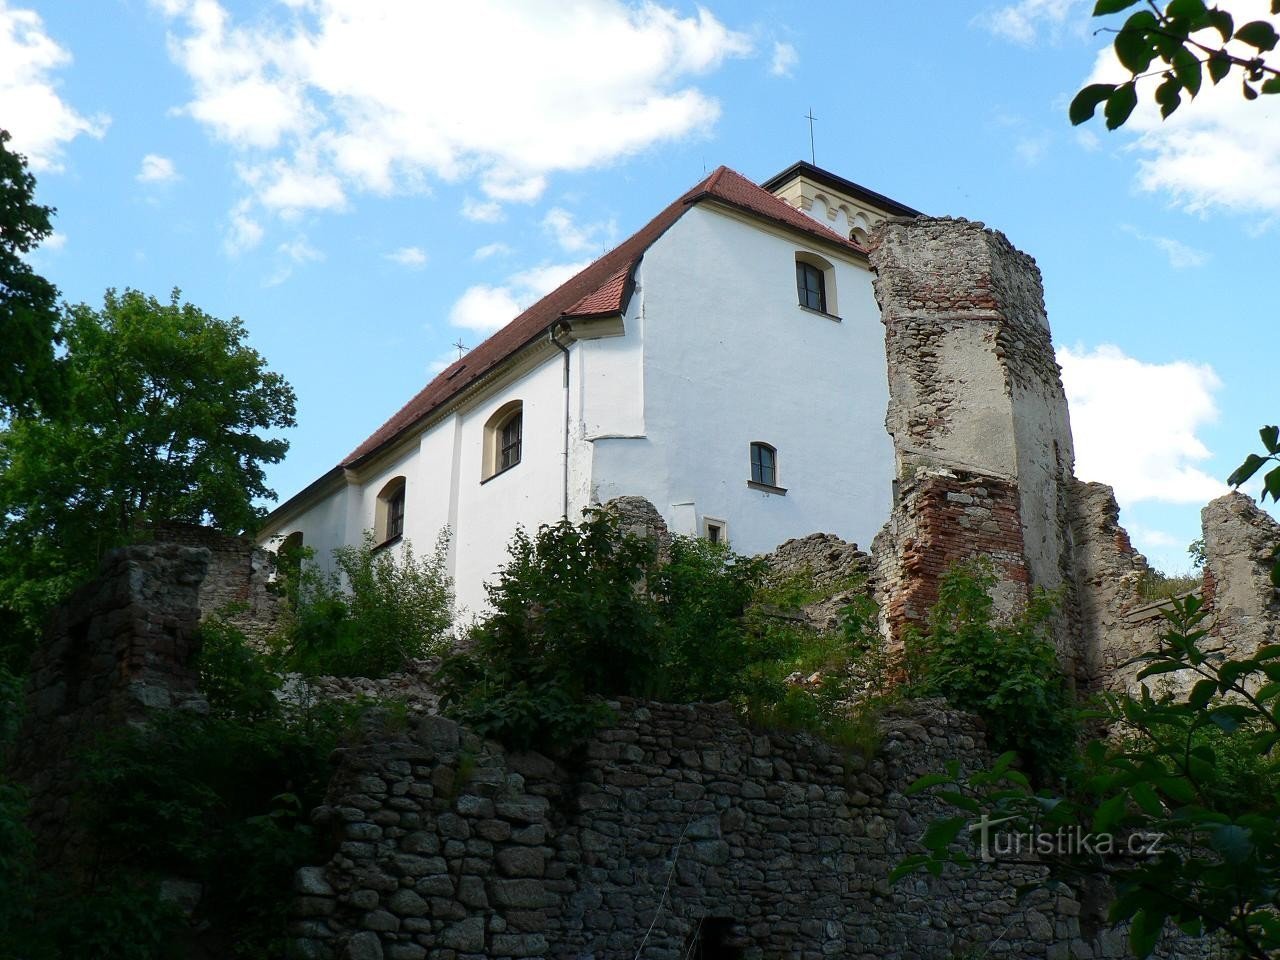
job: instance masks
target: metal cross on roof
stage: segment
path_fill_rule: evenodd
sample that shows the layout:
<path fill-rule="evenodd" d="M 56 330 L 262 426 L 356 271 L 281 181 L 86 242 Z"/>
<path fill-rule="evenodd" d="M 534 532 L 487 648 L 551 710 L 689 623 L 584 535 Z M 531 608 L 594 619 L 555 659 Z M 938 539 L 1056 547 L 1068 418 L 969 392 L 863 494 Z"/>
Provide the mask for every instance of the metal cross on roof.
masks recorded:
<path fill-rule="evenodd" d="M 464 352 L 468 349 L 460 338 L 451 345 L 458 350 L 458 359 L 460 360 L 464 354 Z"/>
<path fill-rule="evenodd" d="M 814 147 L 814 122 L 817 118 L 812 115 L 811 107 L 805 116 L 809 122 L 809 126 L 811 149 L 811 161 L 816 167 L 816 157 Z"/>

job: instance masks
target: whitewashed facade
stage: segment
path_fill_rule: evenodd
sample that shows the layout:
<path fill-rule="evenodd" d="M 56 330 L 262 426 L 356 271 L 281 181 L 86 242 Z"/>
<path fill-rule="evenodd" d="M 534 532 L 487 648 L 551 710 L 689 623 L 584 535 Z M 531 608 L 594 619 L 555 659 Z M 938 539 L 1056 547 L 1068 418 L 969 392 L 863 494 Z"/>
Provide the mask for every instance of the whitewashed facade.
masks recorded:
<path fill-rule="evenodd" d="M 849 239 L 889 215 L 915 212 L 802 163 L 768 183 L 789 204 L 723 168 L 580 277 L 586 298 L 572 306 L 558 306 L 555 293 L 454 365 L 351 457 L 270 514 L 260 537 L 265 544 L 298 535 L 322 562 L 337 545 L 359 542 L 364 531 L 426 551 L 444 527 L 452 531 L 450 562 L 460 605 L 474 612 L 484 608 L 484 584 L 503 563 L 513 530 L 535 528 L 619 495 L 641 495 L 655 504 L 675 533 L 722 536 L 740 553 L 762 552 L 790 537 L 826 530 L 866 546 L 889 515 L 895 454 L 884 424 L 888 392 L 883 330 L 865 254 Z M 822 270 L 826 313 L 799 304 L 797 259 Z M 518 405 L 521 424 L 518 462 L 502 471 L 502 428 Z M 751 444 L 775 450 L 771 483 L 753 482 Z M 396 493 L 403 481 L 402 540 L 395 540 Z M 455 390 L 448 380 L 475 377 Z"/>

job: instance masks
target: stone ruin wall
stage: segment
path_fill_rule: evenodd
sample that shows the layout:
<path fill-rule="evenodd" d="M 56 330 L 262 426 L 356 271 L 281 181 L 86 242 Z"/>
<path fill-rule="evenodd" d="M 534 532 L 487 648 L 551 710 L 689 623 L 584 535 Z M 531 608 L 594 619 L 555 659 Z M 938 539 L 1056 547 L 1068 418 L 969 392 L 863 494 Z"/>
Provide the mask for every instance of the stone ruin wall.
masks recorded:
<path fill-rule="evenodd" d="M 75 872 L 82 864 L 84 839 L 70 828 L 71 805 L 78 787 L 76 754 L 104 733 L 125 724 L 142 721 L 152 710 L 179 707 L 208 710 L 197 691 L 195 635 L 200 616 L 199 593 L 209 568 L 209 550 L 159 543 L 125 547 L 106 556 L 98 578 L 77 590 L 55 612 L 31 664 L 26 695 L 26 711 L 7 764 L 8 772 L 29 790 L 32 830 L 43 865 Z"/>
<path fill-rule="evenodd" d="M 870 243 L 875 292 L 885 326 L 890 395 L 886 424 L 898 454 L 895 504 L 889 521 L 875 545 L 888 633 L 897 640 L 907 625 L 920 622 L 937 594 L 937 579 L 955 561 L 980 555 L 993 556 L 1002 578 L 996 605 L 1005 614 L 1017 609 L 1032 587 L 1064 591 L 1065 602 L 1053 634 L 1067 673 L 1079 681 L 1085 654 L 1074 618 L 1076 583 L 1070 525 L 1073 452 L 1066 400 L 1053 350 L 1038 270 L 1032 258 L 1014 248 L 1001 233 L 964 219 L 920 217 L 885 221 Z"/>
<path fill-rule="evenodd" d="M 536 753 L 508 753 L 440 717 L 343 753 L 327 801 L 313 818 L 335 847 L 329 862 L 299 870 L 293 929 L 301 957 L 381 960 L 546 957 L 578 960 L 637 956 L 675 960 L 688 955 L 697 932 L 739 949 L 743 958 L 840 956 L 862 960 L 946 960 L 970 948 L 1009 958 L 1126 957 L 1124 938 L 1073 897 L 1043 893 L 1016 904 L 1011 874 L 997 869 L 973 876 L 914 877 L 891 887 L 886 875 L 940 809 L 930 797 L 906 797 L 902 791 L 916 777 L 958 757 L 967 767 L 988 761 L 976 721 L 934 703 L 913 704 L 884 721 L 882 745 L 872 760 L 830 747 L 804 734 L 750 731 L 723 705 L 669 705 L 623 701 L 613 727 L 600 731 L 568 768 Z"/>

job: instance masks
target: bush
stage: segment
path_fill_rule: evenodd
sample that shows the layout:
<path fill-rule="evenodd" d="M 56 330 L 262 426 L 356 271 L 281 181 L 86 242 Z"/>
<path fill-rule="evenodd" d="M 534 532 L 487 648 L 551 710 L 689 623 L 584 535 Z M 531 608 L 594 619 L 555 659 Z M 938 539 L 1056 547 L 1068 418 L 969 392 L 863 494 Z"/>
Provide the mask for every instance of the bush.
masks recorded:
<path fill-rule="evenodd" d="M 361 546 L 344 546 L 334 550 L 335 572 L 324 574 L 311 562 L 281 565 L 287 579 L 291 568 L 297 570 L 296 581 L 285 585 L 292 610 L 284 631 L 284 660 L 287 666 L 308 675 L 382 677 L 404 667 L 409 660 L 421 659 L 438 651 L 446 644 L 453 617 L 453 585 L 447 571 L 448 531 L 442 533 L 430 555 L 418 560 L 410 544 L 404 541 L 399 558 L 393 551 L 377 549 L 371 533 L 366 531 Z"/>
<path fill-rule="evenodd" d="M 446 710 L 477 732 L 517 747 L 565 748 L 587 735 L 609 716 L 602 700 L 622 695 L 678 701 L 731 700 L 762 722 L 789 722 L 810 729 L 834 729 L 850 684 L 848 637 L 824 638 L 786 616 L 775 616 L 754 605 L 766 572 L 763 563 L 700 539 L 673 537 L 668 557 L 660 561 L 653 542 L 624 534 L 612 513 L 596 510 L 578 525 L 565 521 L 541 528 L 534 538 L 520 531 L 511 544 L 511 559 L 488 590 L 494 614 L 473 629 L 468 651 L 446 658 L 438 677 Z M 818 692 L 789 689 L 786 676 L 801 667 L 839 667 Z"/>
<path fill-rule="evenodd" d="M 998 581 L 990 562 L 978 561 L 953 566 L 940 581 L 938 601 L 931 611 L 928 630 L 910 632 L 906 642 L 911 695 L 943 697 L 957 708 L 974 712 L 984 720 L 994 749 L 1017 751 L 1037 779 L 1054 779 L 1065 773 L 1075 748 L 1077 725 L 1073 703 L 1054 645 L 1045 634 L 1055 609 L 1052 599 L 1042 593 L 1034 597 L 1022 615 L 1007 625 L 994 622 L 992 591 Z"/>
<path fill-rule="evenodd" d="M 94 840 L 101 874 L 115 883 L 158 876 L 180 876 L 203 884 L 204 893 L 197 918 L 236 943 L 238 956 L 283 955 L 287 907 L 292 897 L 291 877 L 298 866 L 324 859 L 305 817 L 321 801 L 331 773 L 329 759 L 334 748 L 355 730 L 361 711 L 329 705 L 300 707 L 277 702 L 264 660 L 225 624 L 206 629 L 201 676 L 216 683 L 207 690 L 212 711 L 206 716 L 177 710 L 156 718 L 147 728 L 123 728 L 100 740 L 84 757 L 84 787 L 78 813 Z"/>

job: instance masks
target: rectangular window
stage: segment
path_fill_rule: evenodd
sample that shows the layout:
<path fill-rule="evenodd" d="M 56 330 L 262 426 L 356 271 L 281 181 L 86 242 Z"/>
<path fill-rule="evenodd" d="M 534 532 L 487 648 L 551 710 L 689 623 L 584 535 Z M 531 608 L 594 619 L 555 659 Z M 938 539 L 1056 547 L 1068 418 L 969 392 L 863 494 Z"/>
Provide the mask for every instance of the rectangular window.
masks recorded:
<path fill-rule="evenodd" d="M 776 452 L 772 447 L 762 443 L 752 443 L 751 448 L 751 478 L 753 482 L 771 486 L 777 486 Z"/>
<path fill-rule="evenodd" d="M 405 507 L 405 487 L 402 486 L 387 502 L 387 533 L 386 540 L 390 541 L 403 535 Z"/>
<path fill-rule="evenodd" d="M 796 266 L 797 285 L 798 295 L 800 305 L 823 312 L 827 312 L 826 303 L 824 276 L 822 270 L 809 263 L 797 261 Z"/>
<path fill-rule="evenodd" d="M 521 459 L 522 447 L 522 413 L 517 413 L 503 428 L 501 436 L 501 448 L 499 462 L 499 470 L 505 470 L 519 463 Z"/>

